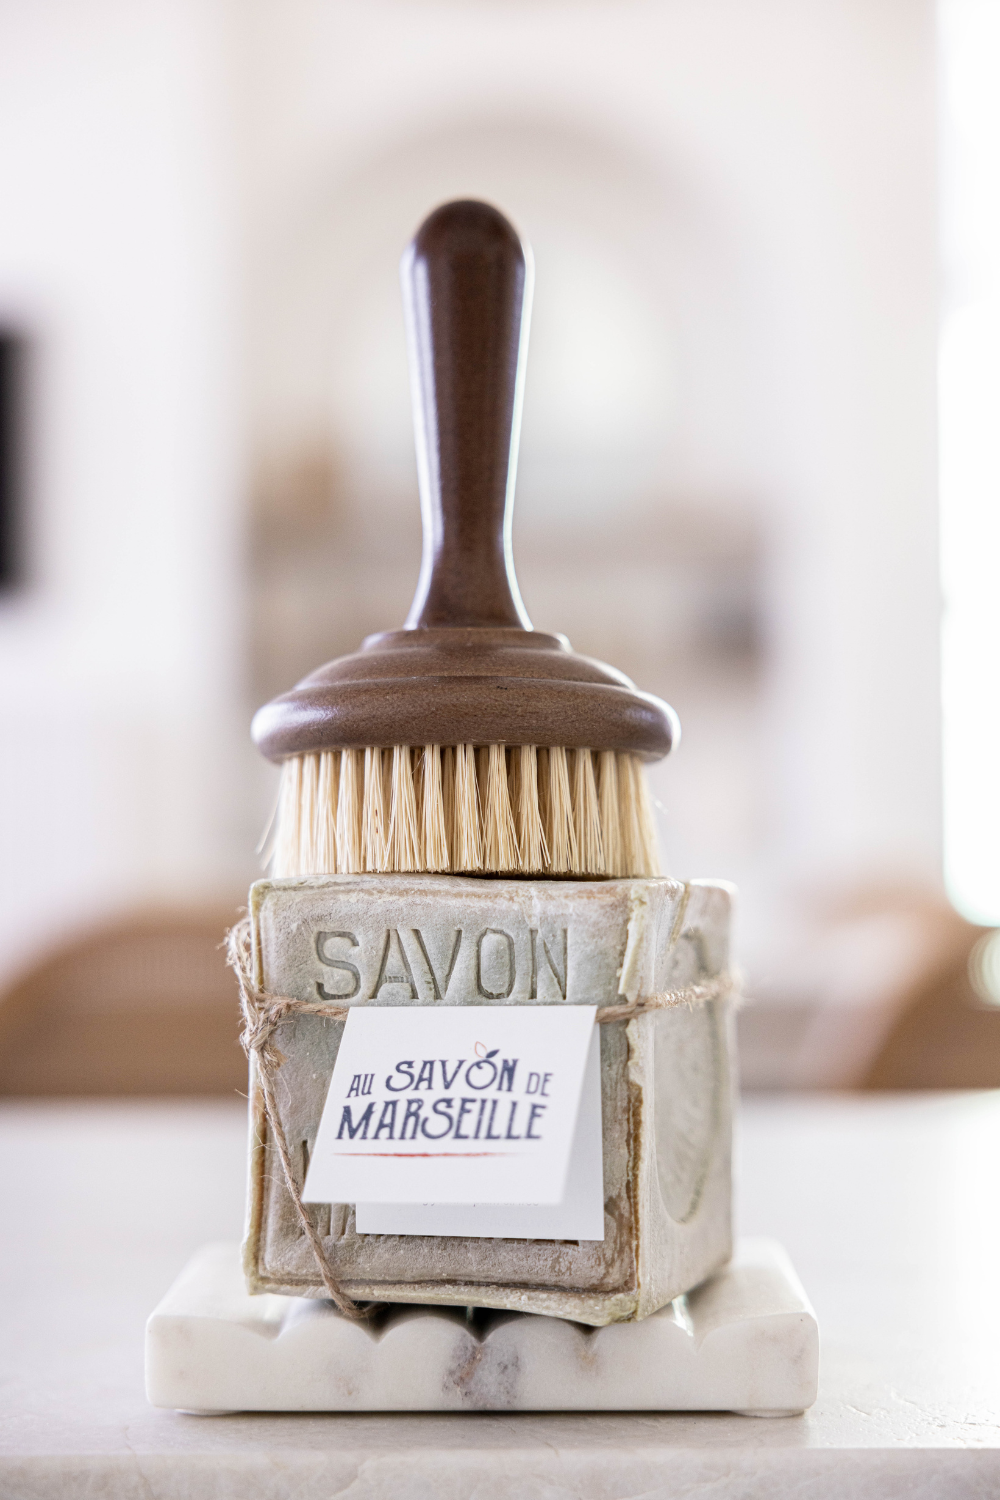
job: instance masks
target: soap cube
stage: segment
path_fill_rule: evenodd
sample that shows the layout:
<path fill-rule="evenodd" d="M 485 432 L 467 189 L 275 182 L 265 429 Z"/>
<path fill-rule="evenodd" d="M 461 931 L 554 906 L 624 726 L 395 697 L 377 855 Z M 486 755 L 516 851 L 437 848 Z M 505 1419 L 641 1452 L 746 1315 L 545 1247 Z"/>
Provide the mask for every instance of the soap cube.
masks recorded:
<path fill-rule="evenodd" d="M 352 1005 L 615 1005 L 642 1000 L 727 975 L 732 888 L 723 883 L 655 878 L 583 881 L 374 874 L 264 880 L 252 887 L 250 901 L 256 987 L 270 994 L 318 1004 L 325 998 Z M 348 1296 L 361 1300 L 486 1307 L 549 1314 L 596 1326 L 645 1317 L 705 1279 L 731 1255 L 732 1001 L 721 995 L 600 1024 L 605 1236 L 601 1242 L 358 1233 L 352 1204 L 308 1205 L 331 1269 Z M 251 1064 L 249 1193 L 243 1267 L 250 1290 L 320 1298 L 326 1295 L 311 1246 L 291 1202 L 268 1124 L 255 1059 Z M 341 1021 L 297 1012 L 277 1029 L 274 1041 L 285 1059 L 275 1077 L 278 1108 L 301 1192 L 343 1031 Z"/>

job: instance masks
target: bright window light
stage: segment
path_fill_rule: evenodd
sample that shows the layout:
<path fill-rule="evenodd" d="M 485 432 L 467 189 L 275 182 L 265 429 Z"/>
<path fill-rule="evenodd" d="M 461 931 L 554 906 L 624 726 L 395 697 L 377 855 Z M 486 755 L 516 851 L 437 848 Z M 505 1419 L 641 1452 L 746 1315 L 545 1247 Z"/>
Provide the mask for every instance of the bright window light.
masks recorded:
<path fill-rule="evenodd" d="M 944 843 L 946 884 L 953 902 L 970 920 L 1000 926 L 1000 84 L 1000 4 L 995 0 L 942 0 L 944 313 L 940 365 L 940 465 L 942 578 L 944 598 L 943 655 Z"/>

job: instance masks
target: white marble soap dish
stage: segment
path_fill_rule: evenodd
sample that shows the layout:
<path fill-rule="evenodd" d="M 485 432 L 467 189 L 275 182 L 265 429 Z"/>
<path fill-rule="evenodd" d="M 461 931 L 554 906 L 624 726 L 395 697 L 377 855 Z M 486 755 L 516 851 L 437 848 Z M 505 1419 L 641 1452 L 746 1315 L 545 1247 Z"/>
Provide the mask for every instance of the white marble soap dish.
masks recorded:
<path fill-rule="evenodd" d="M 363 1326 L 345 1319 L 327 1302 L 268 1294 L 251 1297 L 245 1291 L 238 1246 L 212 1244 L 197 1254 L 148 1320 L 146 1339 L 147 1396 L 153 1405 L 205 1413 L 241 1411 L 563 1411 L 573 1410 L 736 1411 L 758 1416 L 798 1413 L 816 1400 L 819 1334 L 814 1314 L 783 1248 L 771 1240 L 745 1240 L 729 1265 L 696 1290 L 641 1321 L 593 1328 L 542 1315 L 394 1305 Z"/>

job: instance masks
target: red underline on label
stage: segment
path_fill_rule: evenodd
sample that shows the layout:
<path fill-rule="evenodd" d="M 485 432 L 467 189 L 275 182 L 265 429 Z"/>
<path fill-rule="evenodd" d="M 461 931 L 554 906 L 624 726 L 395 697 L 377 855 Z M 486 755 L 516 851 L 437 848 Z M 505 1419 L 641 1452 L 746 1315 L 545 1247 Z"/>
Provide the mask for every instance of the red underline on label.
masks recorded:
<path fill-rule="evenodd" d="M 457 1153 L 449 1152 L 410 1152 L 404 1153 L 382 1152 L 351 1152 L 339 1153 L 331 1153 L 340 1157 L 350 1158 L 359 1157 L 399 1158 L 403 1159 L 424 1158 L 438 1159 L 451 1158 L 511 1157 L 516 1153 L 472 1152 Z"/>

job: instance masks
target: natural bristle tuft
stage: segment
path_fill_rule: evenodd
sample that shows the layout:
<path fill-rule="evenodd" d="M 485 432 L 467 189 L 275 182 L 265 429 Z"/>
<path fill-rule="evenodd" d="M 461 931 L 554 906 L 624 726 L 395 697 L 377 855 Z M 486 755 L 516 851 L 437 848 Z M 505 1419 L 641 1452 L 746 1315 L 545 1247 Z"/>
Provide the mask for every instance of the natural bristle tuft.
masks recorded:
<path fill-rule="evenodd" d="M 464 744 L 453 746 L 390 747 L 314 752 L 288 758 L 282 766 L 270 869 L 276 878 L 336 873 L 437 872 L 609 877 L 657 875 L 659 866 L 651 804 L 641 763 L 630 753 L 544 747 Z"/>
<path fill-rule="evenodd" d="M 316 833 L 313 842 L 313 862 L 317 874 L 336 870 L 337 860 L 337 820 L 339 796 L 340 764 L 340 752 L 324 751 L 319 756 L 319 770 L 317 784 L 317 804 L 315 816 Z"/>
<path fill-rule="evenodd" d="M 485 796 L 483 800 L 484 869 L 504 873 L 521 871 L 521 860 L 510 797 L 505 746 L 493 743 L 486 751 L 487 764 Z"/>
<path fill-rule="evenodd" d="M 362 825 L 364 847 L 365 869 L 372 872 L 382 872 L 388 869 L 388 848 L 386 836 L 386 813 L 383 780 L 383 753 L 381 749 L 369 747 L 365 749 Z"/>
<path fill-rule="evenodd" d="M 581 870 L 604 874 L 606 869 L 597 790 L 591 751 L 587 749 L 579 749 L 574 752 L 574 768 L 572 801 L 574 825 L 577 839 L 578 857 Z"/>
<path fill-rule="evenodd" d="M 531 745 L 518 747 L 511 752 L 512 762 L 513 801 L 516 807 L 518 840 L 521 854 L 521 867 L 524 873 L 543 872 L 548 866 L 549 858 L 539 799 L 537 748 Z"/>
<path fill-rule="evenodd" d="M 550 867 L 553 873 L 580 874 L 578 842 L 573 816 L 567 754 L 566 749 L 553 747 L 548 750 L 547 760 L 548 764 L 547 833 L 550 852 Z"/>
<path fill-rule="evenodd" d="M 392 750 L 391 805 L 387 846 L 387 867 L 402 872 L 413 872 L 421 869 L 421 858 L 416 795 L 410 748 L 395 745 Z"/>
<path fill-rule="evenodd" d="M 455 775 L 453 805 L 453 831 L 452 852 L 453 868 L 457 871 L 474 873 L 483 870 L 479 800 L 475 748 L 470 744 L 455 746 Z"/>
<path fill-rule="evenodd" d="M 599 794 L 600 816 L 606 872 L 610 876 L 623 876 L 626 872 L 621 826 L 622 820 L 617 771 L 617 757 L 614 751 L 601 751 L 599 758 Z"/>
<path fill-rule="evenodd" d="M 449 870 L 449 860 L 446 813 L 442 779 L 441 748 L 436 745 L 424 746 L 422 762 L 421 793 L 423 856 L 423 868 L 430 872 L 440 872 Z"/>
<path fill-rule="evenodd" d="M 343 750 L 341 754 L 340 785 L 337 812 L 337 837 L 336 868 L 339 873 L 353 873 L 364 869 L 364 849 L 362 821 L 363 767 L 362 753 L 357 750 Z"/>

